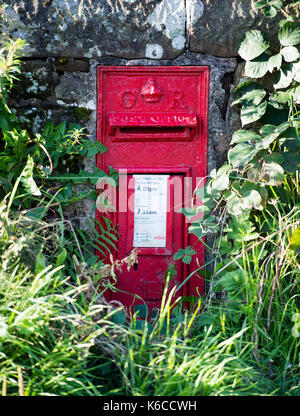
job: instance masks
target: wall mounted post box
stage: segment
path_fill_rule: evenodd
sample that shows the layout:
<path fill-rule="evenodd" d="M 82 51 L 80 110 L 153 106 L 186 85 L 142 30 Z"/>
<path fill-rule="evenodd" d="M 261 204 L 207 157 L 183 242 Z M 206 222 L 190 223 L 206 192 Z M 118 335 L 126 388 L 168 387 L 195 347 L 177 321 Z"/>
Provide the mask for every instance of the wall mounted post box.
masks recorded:
<path fill-rule="evenodd" d="M 98 156 L 97 166 L 107 172 L 110 166 L 120 172 L 120 183 L 118 190 L 116 212 L 109 214 L 118 229 L 119 235 L 117 257 L 123 259 L 134 247 L 138 247 L 138 266 L 118 275 L 118 291 L 111 294 L 112 298 L 120 301 L 128 307 L 142 302 L 132 297 L 133 293 L 144 299 L 150 308 L 159 307 L 165 283 L 165 273 L 170 262 L 176 264 L 177 272 L 173 284 L 180 284 L 200 264 L 204 264 L 204 246 L 192 235 L 188 234 L 188 222 L 180 211 L 183 206 L 189 206 L 192 192 L 197 182 L 206 176 L 207 162 L 207 123 L 209 68 L 193 66 L 177 67 L 156 66 L 114 67 L 98 67 L 98 94 L 97 139 L 107 146 L 108 151 Z M 198 295 L 204 293 L 204 281 L 200 274 L 195 273 L 177 294 L 181 296 Z M 188 245 L 192 246 L 196 252 L 190 265 L 172 259 L 175 253 Z"/>

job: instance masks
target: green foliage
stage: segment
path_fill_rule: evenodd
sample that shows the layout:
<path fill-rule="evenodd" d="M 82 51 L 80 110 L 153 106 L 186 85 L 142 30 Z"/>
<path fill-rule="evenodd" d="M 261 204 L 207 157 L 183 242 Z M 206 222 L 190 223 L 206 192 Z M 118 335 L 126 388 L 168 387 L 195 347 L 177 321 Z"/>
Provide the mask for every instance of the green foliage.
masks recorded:
<path fill-rule="evenodd" d="M 265 17 L 272 18 L 276 17 L 277 14 L 280 10 L 284 16 L 289 20 L 292 21 L 297 19 L 297 15 L 287 13 L 289 9 L 295 10 L 296 11 L 300 4 L 300 0 L 289 0 L 285 1 L 279 0 L 263 0 L 261 1 L 255 1 L 254 7 L 261 10 Z M 282 26 L 286 24 L 286 19 L 280 22 Z"/>
<path fill-rule="evenodd" d="M 126 333 L 112 320 L 119 311 L 98 298 L 88 302 L 85 296 L 87 288 L 86 282 L 72 281 L 65 272 L 65 262 L 68 253 L 64 248 L 56 254 L 57 235 L 51 228 L 50 224 L 33 221 L 25 217 L 9 215 L 3 202 L 0 209 L 0 348 L 0 382 L 2 386 L 2 395 L 13 396 L 23 395 L 28 396 L 41 396 L 50 395 L 67 396 L 74 395 L 84 396 L 88 395 L 99 396 L 105 389 L 109 390 L 115 387 L 111 371 L 115 368 L 109 357 L 101 348 L 114 349 L 113 338 L 117 335 L 120 344 Z M 96 338 L 102 344 L 100 350 L 94 346 Z M 29 256 L 36 264 L 30 267 Z M 19 378 L 22 373 L 22 384 Z"/>
<path fill-rule="evenodd" d="M 298 373 L 300 342 L 293 328 L 299 309 L 299 260 L 300 184 L 299 180 L 300 150 L 299 74 L 300 64 L 299 43 L 299 23 L 291 16 L 284 16 L 288 19 L 280 23 L 278 35 L 281 50 L 275 51 L 258 30 L 247 32 L 241 41 L 239 53 L 246 60 L 245 77 L 234 92 L 232 105 L 240 105 L 242 128 L 233 134 L 227 162 L 221 168 L 212 171 L 204 191 L 195 190 L 195 196 L 201 199 L 202 203 L 191 208 L 188 219 L 200 212 L 204 213 L 188 229 L 201 240 L 208 234 L 213 234 L 217 237 L 211 251 L 212 272 L 209 278 L 209 293 L 203 301 L 203 311 L 208 322 L 216 322 L 216 315 L 220 318 L 220 331 L 229 336 L 241 330 L 243 324 L 247 329 L 247 340 L 253 343 L 252 366 L 258 366 L 261 374 L 272 381 L 275 394 L 299 395 L 300 383 Z M 255 4 L 266 16 L 271 17 L 283 6 L 281 2 L 262 1 Z M 269 71 L 268 82 L 263 78 Z M 197 269 L 201 273 L 206 264 Z M 195 274 L 195 269 L 185 281 Z M 178 258 L 185 253 L 179 252 Z"/>
<path fill-rule="evenodd" d="M 190 247 L 192 246 L 188 246 L 184 249 L 179 249 L 178 252 L 174 255 L 174 259 L 177 260 L 182 259 L 182 262 L 188 264 L 190 264 L 192 259 L 192 256 L 197 253 L 196 252 L 195 250 Z"/>

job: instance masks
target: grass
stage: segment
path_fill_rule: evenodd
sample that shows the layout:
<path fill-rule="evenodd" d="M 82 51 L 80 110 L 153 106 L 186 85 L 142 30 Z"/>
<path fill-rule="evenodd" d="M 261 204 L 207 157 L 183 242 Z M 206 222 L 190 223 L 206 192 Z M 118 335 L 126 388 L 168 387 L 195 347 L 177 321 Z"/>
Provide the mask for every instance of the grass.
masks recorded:
<path fill-rule="evenodd" d="M 293 322 L 292 318 L 299 310 L 299 273 L 297 255 L 293 250 L 287 249 L 290 235 L 298 217 L 297 210 L 281 216 L 281 226 L 268 236 L 243 246 L 241 253 L 235 261 L 246 278 L 232 281 L 227 271 L 215 274 L 210 293 L 198 301 L 192 311 L 182 311 L 180 305 L 172 305 L 172 291 L 167 298 L 167 287 L 172 274 L 168 274 L 160 312 L 156 318 L 148 323 L 135 316 L 129 321 L 123 308 L 117 309 L 106 303 L 100 294 L 94 293 L 91 297 L 89 284 L 78 276 L 74 282 L 63 263 L 57 267 L 49 262 L 42 267 L 36 246 L 40 247 L 44 237 L 44 249 L 49 254 L 57 238 L 54 226 L 45 224 L 45 236 L 39 232 L 42 224 L 20 217 L 16 217 L 2 206 L 0 243 L 1 249 L 0 280 L 0 379 L 3 395 L 13 396 L 17 395 L 34 396 L 38 395 L 101 396 L 124 395 L 131 396 L 151 396 L 300 395 L 299 356 L 299 338 L 292 335 Z M 227 290 L 227 295 L 219 298 L 220 285 Z"/>

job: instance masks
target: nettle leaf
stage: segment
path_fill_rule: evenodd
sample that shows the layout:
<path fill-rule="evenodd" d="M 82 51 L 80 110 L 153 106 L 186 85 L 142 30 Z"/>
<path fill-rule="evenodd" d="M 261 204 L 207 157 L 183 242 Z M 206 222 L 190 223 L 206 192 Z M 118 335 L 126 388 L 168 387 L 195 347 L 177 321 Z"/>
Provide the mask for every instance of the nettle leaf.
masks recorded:
<path fill-rule="evenodd" d="M 280 69 L 282 62 L 282 56 L 279 52 L 278 54 L 271 56 L 268 61 L 268 71 L 271 72 L 276 68 L 276 69 Z"/>
<path fill-rule="evenodd" d="M 300 54 L 297 48 L 293 46 L 287 46 L 282 49 L 280 53 L 284 58 L 286 62 L 293 62 L 297 60 L 300 56 Z"/>
<path fill-rule="evenodd" d="M 244 106 L 241 108 L 241 112 L 240 116 L 241 118 L 242 126 L 244 126 L 258 120 L 265 114 L 267 106 L 267 102 L 265 101 L 260 104 L 255 106 Z"/>
<path fill-rule="evenodd" d="M 240 143 L 245 142 L 250 142 L 254 141 L 255 142 L 261 140 L 261 136 L 254 132 L 250 130 L 245 130 L 241 129 L 236 131 L 233 133 L 232 139 L 230 144 Z"/>
<path fill-rule="evenodd" d="M 269 44 L 264 38 L 261 32 L 257 30 L 252 30 L 245 33 L 241 41 L 238 53 L 244 60 L 249 61 L 260 56 L 263 52 L 269 48 Z"/>
<path fill-rule="evenodd" d="M 267 183 L 272 186 L 277 186 L 281 184 L 284 178 L 284 171 L 282 167 L 279 164 L 275 163 L 266 163 L 264 162 L 262 166 L 261 175 L 262 180 L 263 180 Z"/>
<path fill-rule="evenodd" d="M 232 105 L 238 104 L 245 105 L 259 105 L 262 100 L 265 97 L 266 93 L 265 91 L 259 84 L 252 81 L 247 81 L 238 86 L 234 92 L 233 97 L 233 101 Z"/>
<path fill-rule="evenodd" d="M 245 75 L 250 77 L 253 78 L 260 78 L 264 76 L 268 71 L 269 54 L 265 53 L 263 53 L 263 54 L 256 58 L 256 59 L 249 61 L 246 62 L 245 69 Z"/>
<path fill-rule="evenodd" d="M 291 46 L 296 45 L 300 43 L 300 23 L 288 22 L 281 27 L 280 28 L 278 34 L 279 42 L 280 40 L 281 45 L 286 46 Z"/>
<path fill-rule="evenodd" d="M 287 88 L 291 83 L 293 80 L 293 68 L 291 64 L 290 64 L 283 67 L 282 67 L 276 75 L 275 79 L 274 88 L 277 89 Z"/>
<path fill-rule="evenodd" d="M 253 144 L 240 143 L 235 146 L 235 147 L 230 149 L 228 153 L 228 158 L 233 167 L 239 167 L 245 166 L 248 162 L 252 160 L 254 156 L 259 152 Z"/>

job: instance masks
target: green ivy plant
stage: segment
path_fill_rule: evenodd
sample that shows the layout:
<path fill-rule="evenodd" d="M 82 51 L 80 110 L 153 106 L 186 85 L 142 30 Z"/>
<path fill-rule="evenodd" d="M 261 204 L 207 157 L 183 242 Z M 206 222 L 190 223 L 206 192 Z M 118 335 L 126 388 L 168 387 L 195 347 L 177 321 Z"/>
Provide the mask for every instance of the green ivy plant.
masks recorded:
<path fill-rule="evenodd" d="M 219 267 L 224 267 L 224 261 L 231 264 L 228 271 L 233 267 L 230 259 L 240 254 L 243 246 L 269 231 L 271 221 L 268 216 L 277 209 L 274 205 L 274 201 L 287 212 L 297 207 L 300 202 L 299 168 L 300 164 L 300 114 L 299 110 L 300 98 L 300 24 L 291 17 L 280 22 L 278 37 L 280 47 L 278 51 L 267 41 L 259 30 L 247 31 L 240 42 L 239 54 L 245 61 L 244 77 L 234 92 L 232 105 L 239 105 L 242 128 L 233 133 L 227 162 L 220 168 L 212 171 L 204 189 L 196 189 L 194 195 L 203 201 L 184 214 L 189 217 L 195 216 L 201 212 L 202 216 L 190 225 L 189 232 L 195 235 L 201 240 L 208 234 L 216 234 L 221 231 L 222 235 L 216 242 L 216 249 L 214 253 L 220 261 Z M 282 2 L 266 1 L 255 6 L 280 8 Z M 297 237 L 296 233 L 292 238 L 291 248 L 297 250 Z M 259 212 L 265 220 L 262 227 L 257 219 Z M 176 259 L 186 254 L 182 252 L 176 254 Z"/>
<path fill-rule="evenodd" d="M 257 1 L 254 6 L 256 9 L 260 9 L 265 17 L 270 18 L 274 18 L 280 10 L 284 16 L 289 20 L 295 20 L 298 15 L 297 14 L 294 16 L 287 13 L 284 9 L 284 8 L 288 9 L 292 8 L 296 9 L 300 4 L 300 0 L 291 0 L 287 1 L 277 0 L 264 0 L 260 1 Z"/>

